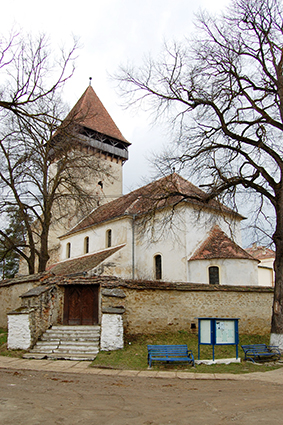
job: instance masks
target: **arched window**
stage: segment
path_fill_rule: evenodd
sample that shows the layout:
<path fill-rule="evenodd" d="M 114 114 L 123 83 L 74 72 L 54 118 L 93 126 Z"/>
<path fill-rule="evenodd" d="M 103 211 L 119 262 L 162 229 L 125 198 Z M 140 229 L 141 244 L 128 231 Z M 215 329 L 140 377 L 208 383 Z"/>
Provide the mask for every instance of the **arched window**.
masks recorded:
<path fill-rule="evenodd" d="M 210 266 L 208 270 L 209 274 L 209 284 L 215 285 L 219 285 L 219 267 L 217 266 Z"/>
<path fill-rule="evenodd" d="M 160 254 L 159 254 L 154 257 L 155 275 L 155 279 L 157 280 L 161 280 L 162 278 L 162 258 Z"/>
<path fill-rule="evenodd" d="M 66 258 L 70 258 L 71 256 L 71 243 L 67 243 L 66 248 Z"/>
<path fill-rule="evenodd" d="M 106 247 L 108 248 L 112 246 L 112 231 L 110 228 L 108 231 L 107 229 L 106 236 Z"/>
<path fill-rule="evenodd" d="M 89 253 L 89 237 L 87 237 L 89 236 L 85 237 L 84 242 L 84 251 L 85 255 L 87 253 Z"/>

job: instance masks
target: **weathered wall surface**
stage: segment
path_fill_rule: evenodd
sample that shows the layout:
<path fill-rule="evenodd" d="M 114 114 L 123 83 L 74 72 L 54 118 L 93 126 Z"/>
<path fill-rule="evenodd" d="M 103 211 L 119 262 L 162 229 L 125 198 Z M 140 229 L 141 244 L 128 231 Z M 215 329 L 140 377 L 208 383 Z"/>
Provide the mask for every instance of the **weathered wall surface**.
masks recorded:
<path fill-rule="evenodd" d="M 192 324 L 197 324 L 197 317 L 206 317 L 239 318 L 239 332 L 250 334 L 266 334 L 270 332 L 272 309 L 273 292 L 267 289 L 261 291 L 251 288 L 244 290 L 231 289 L 223 290 L 208 290 L 169 290 L 139 290 L 122 287 L 126 295 L 125 302 L 125 312 L 123 316 L 125 331 L 129 334 L 134 334 L 143 333 L 147 334 L 168 331 L 184 330 L 191 331 Z"/>
<path fill-rule="evenodd" d="M 26 350 L 30 347 L 32 343 L 32 339 L 30 321 L 30 313 L 28 312 L 24 313 L 23 311 L 18 314 L 12 314 L 8 316 L 8 349 L 22 349 Z"/>
<path fill-rule="evenodd" d="M 40 286 L 29 291 L 22 297 L 22 305 L 31 311 L 30 318 L 30 324 L 32 339 L 32 343 L 33 345 L 43 333 L 54 324 L 60 324 L 61 320 L 63 300 L 63 294 L 56 284 L 51 286 Z"/>
<path fill-rule="evenodd" d="M 17 280 L 14 279 L 0 284 L 0 327 L 7 328 L 7 313 L 11 311 L 16 309 L 21 306 L 21 300 L 20 295 L 21 295 L 40 283 L 38 278 L 31 278 L 30 280 L 26 280 L 21 281 L 21 279 Z"/>
<path fill-rule="evenodd" d="M 241 259 L 209 259 L 205 260 L 200 260 L 188 261 L 188 281 L 196 283 L 209 283 L 209 275 L 208 268 L 211 266 L 219 266 L 219 273 L 220 285 L 232 285 L 237 286 L 241 285 L 258 286 L 258 264 L 257 260 Z M 267 284 L 261 286 L 269 286 Z"/>

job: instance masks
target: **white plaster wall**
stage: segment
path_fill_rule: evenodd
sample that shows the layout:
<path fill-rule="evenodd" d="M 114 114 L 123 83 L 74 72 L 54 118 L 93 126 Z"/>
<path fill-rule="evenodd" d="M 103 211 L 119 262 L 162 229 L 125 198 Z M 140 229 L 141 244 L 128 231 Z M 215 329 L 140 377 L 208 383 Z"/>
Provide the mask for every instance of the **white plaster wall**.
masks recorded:
<path fill-rule="evenodd" d="M 30 348 L 31 344 L 31 332 L 30 328 L 29 314 L 8 314 L 8 349 L 21 349 L 26 350 Z"/>
<path fill-rule="evenodd" d="M 123 174 L 122 163 L 121 161 L 117 162 L 111 162 L 108 159 L 107 170 L 110 173 L 110 177 L 101 179 L 99 179 L 103 181 L 103 196 L 101 196 L 101 200 L 105 203 L 109 202 L 118 197 L 122 196 L 123 188 Z"/>
<path fill-rule="evenodd" d="M 274 272 L 273 268 L 261 267 L 260 263 L 258 266 L 258 282 L 259 286 L 274 286 Z"/>
<path fill-rule="evenodd" d="M 219 266 L 220 285 L 237 285 L 258 286 L 258 280 L 257 261 L 245 259 L 240 260 L 238 259 L 213 259 L 209 260 L 200 260 L 188 261 L 188 281 L 194 283 L 209 283 L 208 267 L 213 266 Z"/>
<path fill-rule="evenodd" d="M 165 229 L 161 228 L 164 217 L 160 212 L 156 217 L 156 228 L 154 232 L 149 228 L 147 233 L 138 233 L 139 226 L 137 226 L 135 250 L 135 261 L 136 265 L 135 270 L 135 275 L 136 279 L 155 280 L 155 262 L 154 257 L 161 254 L 162 262 L 162 280 L 173 281 L 186 281 L 186 227 L 185 223 L 177 213 L 173 216 L 171 224 Z"/>
<path fill-rule="evenodd" d="M 101 350 L 108 351 L 122 349 L 124 345 L 123 340 L 123 320 L 121 314 L 102 314 L 101 329 Z"/>
<path fill-rule="evenodd" d="M 63 238 L 61 240 L 62 247 L 61 254 L 61 261 L 66 259 L 67 249 L 67 244 L 71 243 L 71 258 L 75 258 L 84 255 L 84 241 L 85 237 L 89 236 L 89 253 L 97 252 L 103 250 L 107 248 L 106 241 L 106 234 L 107 230 L 111 229 L 112 233 L 112 247 L 124 244 L 131 240 L 131 220 L 124 218 L 126 219 L 115 220 L 90 228 L 74 234 L 69 237 Z"/>
<path fill-rule="evenodd" d="M 165 230 L 153 232 L 153 241 L 149 243 L 152 233 L 149 228 L 148 234 L 137 235 L 136 242 L 136 278 L 143 279 L 155 279 L 154 256 L 158 254 L 162 255 L 162 280 L 184 282 L 188 281 L 195 282 L 188 274 L 187 261 L 208 236 L 211 229 L 217 223 L 230 238 L 231 234 L 231 227 L 233 230 L 233 236 L 236 243 L 241 244 L 240 221 L 229 223 L 227 218 L 219 217 L 209 211 L 205 210 L 201 212 L 195 209 L 190 205 L 176 209 L 173 216 L 169 217 L 170 211 L 166 212 L 167 215 L 165 219 L 171 219 Z M 163 211 L 156 215 L 156 226 L 161 228 L 164 221 Z M 230 272 L 234 274 L 234 269 Z"/>
<path fill-rule="evenodd" d="M 162 258 L 162 280 L 183 282 L 192 281 L 188 273 L 187 261 L 208 235 L 213 225 L 218 224 L 230 238 L 230 231 L 229 224 L 222 217 L 218 218 L 209 211 L 200 212 L 193 209 L 191 205 L 187 204 L 176 209 L 172 217 L 172 210 L 156 212 L 154 229 L 150 220 L 144 229 L 139 218 L 135 220 L 134 232 L 135 236 L 134 253 L 134 259 L 135 267 L 134 278 L 151 280 L 155 279 L 155 271 L 154 258 L 158 253 Z M 106 233 L 110 228 L 112 232 L 112 247 L 123 244 L 127 245 L 106 260 L 100 269 L 103 275 L 113 275 L 127 279 L 132 278 L 132 255 L 133 221 L 131 217 L 126 217 L 107 222 L 65 238 L 61 238 L 62 248 L 61 260 L 66 260 L 67 242 L 71 243 L 71 259 L 84 255 L 84 237 L 89 236 L 89 254 L 106 249 Z M 235 241 L 240 244 L 240 224 L 239 219 L 233 227 L 235 232 Z M 164 228 L 164 220 L 168 220 L 168 224 Z"/>

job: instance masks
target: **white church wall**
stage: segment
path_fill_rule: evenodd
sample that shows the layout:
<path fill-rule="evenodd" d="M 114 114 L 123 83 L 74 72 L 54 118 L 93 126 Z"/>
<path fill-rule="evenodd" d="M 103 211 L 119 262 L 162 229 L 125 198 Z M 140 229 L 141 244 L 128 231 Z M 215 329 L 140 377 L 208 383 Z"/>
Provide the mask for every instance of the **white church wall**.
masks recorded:
<path fill-rule="evenodd" d="M 66 237 L 61 238 L 62 249 L 61 254 L 61 260 L 65 260 L 67 257 L 67 244 L 70 243 L 71 245 L 71 253 L 70 258 L 75 258 L 81 256 L 85 254 L 84 249 L 84 243 L 85 237 L 89 237 L 89 253 L 93 253 L 108 248 L 107 243 L 107 237 L 106 232 L 111 229 L 111 245 L 112 247 L 127 243 L 129 236 L 130 232 L 129 228 L 130 224 L 128 219 L 121 219 L 107 222 L 97 226 L 86 229 Z"/>
<path fill-rule="evenodd" d="M 154 229 L 149 221 L 146 232 L 137 220 L 136 233 L 135 254 L 136 260 L 135 276 L 137 279 L 156 280 L 155 271 L 155 255 L 161 255 L 161 263 L 162 273 L 161 280 L 176 281 L 186 281 L 186 230 L 185 223 L 179 209 L 170 217 L 171 211 L 156 213 Z M 165 220 L 169 220 L 168 225 L 164 227 Z"/>
<path fill-rule="evenodd" d="M 203 265 L 199 265 L 200 269 L 200 277 L 194 271 L 193 275 L 197 276 L 192 279 L 187 261 L 208 235 L 213 225 L 217 223 L 230 236 L 229 230 L 231 225 L 227 219 L 215 216 L 208 210 L 200 212 L 195 210 L 190 204 L 176 208 L 172 216 L 172 210 L 156 212 L 154 228 L 151 221 L 141 224 L 143 220 L 139 218 L 125 217 L 115 219 L 66 237 L 61 238 L 62 246 L 62 260 L 67 259 L 67 243 L 71 244 L 71 259 L 84 255 L 84 238 L 89 237 L 89 253 L 98 252 L 107 248 L 107 231 L 111 230 L 111 247 L 126 244 L 123 248 L 104 261 L 94 272 L 105 275 L 113 275 L 126 279 L 130 278 L 152 280 L 156 280 L 155 255 L 161 255 L 162 273 L 161 280 L 185 282 L 189 281 L 203 283 L 207 282 L 206 275 L 203 279 L 202 271 Z M 240 234 L 240 220 L 234 224 L 235 234 L 234 240 L 239 244 Z M 234 268 L 234 263 L 232 263 L 232 273 L 239 274 Z M 133 234 L 136 241 L 133 247 Z M 226 280 L 230 280 L 234 284 L 229 275 Z M 250 280 L 254 282 L 254 276 Z"/>
<path fill-rule="evenodd" d="M 233 222 L 226 217 L 219 217 L 208 210 L 198 211 L 188 204 L 177 209 L 170 218 L 171 211 L 157 213 L 155 221 L 157 230 L 153 231 L 149 222 L 147 231 L 137 235 L 136 244 L 136 270 L 135 277 L 139 279 L 155 279 L 155 269 L 154 258 L 157 254 L 161 255 L 162 261 L 162 280 L 186 282 L 187 281 L 195 282 L 188 275 L 187 261 L 206 238 L 214 225 L 218 224 L 226 234 L 230 237 L 230 229 L 233 228 L 233 236 L 236 243 L 241 244 L 240 220 Z M 167 226 L 163 229 L 161 224 L 168 221 Z M 208 280 L 196 281 L 202 283 Z M 256 279 L 252 277 L 252 283 Z M 162 229 L 158 232 L 158 228 Z"/>
<path fill-rule="evenodd" d="M 236 286 L 241 285 L 254 286 L 258 286 L 257 273 L 257 261 L 245 259 L 212 259 L 208 260 L 200 260 L 188 261 L 188 281 L 194 283 L 200 283 L 209 284 L 209 279 L 208 268 L 211 266 L 219 266 L 219 280 L 220 285 L 232 285 Z"/>

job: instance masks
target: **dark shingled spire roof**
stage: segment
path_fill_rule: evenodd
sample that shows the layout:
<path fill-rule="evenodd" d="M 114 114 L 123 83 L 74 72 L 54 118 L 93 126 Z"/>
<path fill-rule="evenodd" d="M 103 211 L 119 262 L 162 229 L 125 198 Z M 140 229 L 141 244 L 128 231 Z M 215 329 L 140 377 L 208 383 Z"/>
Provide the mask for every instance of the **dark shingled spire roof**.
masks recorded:
<path fill-rule="evenodd" d="M 91 86 L 88 86 L 84 93 L 72 109 L 66 118 L 66 120 L 75 118 L 78 122 L 79 125 L 87 128 L 102 134 L 118 140 L 130 146 L 130 143 L 125 139 L 107 111 Z"/>
<path fill-rule="evenodd" d="M 208 237 L 195 252 L 189 260 L 191 261 L 195 260 L 214 259 L 246 259 L 258 261 L 252 256 L 242 248 L 233 241 L 216 225 L 212 229 Z"/>

